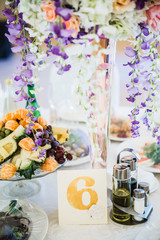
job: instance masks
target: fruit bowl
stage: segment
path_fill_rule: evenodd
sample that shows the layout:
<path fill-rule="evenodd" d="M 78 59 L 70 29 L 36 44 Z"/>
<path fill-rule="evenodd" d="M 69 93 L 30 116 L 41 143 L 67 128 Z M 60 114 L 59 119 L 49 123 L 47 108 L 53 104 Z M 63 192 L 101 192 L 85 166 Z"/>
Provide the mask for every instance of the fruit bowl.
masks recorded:
<path fill-rule="evenodd" d="M 9 197 L 26 198 L 27 196 L 31 196 L 31 191 L 33 194 L 37 192 L 40 187 L 36 184 L 29 184 L 29 181 L 24 181 L 38 178 L 43 177 L 58 170 L 60 168 L 64 166 L 67 161 L 72 159 L 72 155 L 68 152 L 65 149 L 62 145 L 69 137 L 68 129 L 55 127 L 48 125 L 44 118 L 40 116 L 39 118 L 35 118 L 32 111 L 25 109 L 18 109 L 13 113 L 8 113 L 4 116 L 0 122 L 0 181 L 8 181 L 12 182 L 10 186 L 8 185 L 4 187 L 3 191 L 4 195 Z M 22 194 L 22 190 L 26 190 L 24 194 Z M 31 185 L 30 186 L 27 191 L 27 185 Z M 35 189 L 33 189 L 32 185 L 35 185 Z M 13 187 L 13 181 L 15 183 Z"/>

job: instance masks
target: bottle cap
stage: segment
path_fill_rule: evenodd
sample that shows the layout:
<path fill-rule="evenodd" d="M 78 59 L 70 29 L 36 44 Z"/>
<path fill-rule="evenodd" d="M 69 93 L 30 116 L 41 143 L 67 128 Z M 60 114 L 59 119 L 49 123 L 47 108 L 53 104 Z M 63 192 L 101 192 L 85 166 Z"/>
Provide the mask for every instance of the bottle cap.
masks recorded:
<path fill-rule="evenodd" d="M 121 163 L 129 166 L 132 172 L 133 171 L 137 169 L 137 158 L 136 157 L 132 155 L 127 155 L 129 156 L 126 156 L 122 158 L 121 159 Z"/>
<path fill-rule="evenodd" d="M 127 166 L 125 166 L 121 164 L 116 164 L 115 166 L 114 164 L 113 171 L 113 176 L 117 179 L 122 180 L 126 180 L 131 177 L 131 172 L 129 167 Z"/>
<path fill-rule="evenodd" d="M 133 192 L 133 197 L 140 199 L 145 197 L 145 191 L 142 189 L 134 189 Z"/>
<path fill-rule="evenodd" d="M 139 182 L 138 184 L 138 188 L 141 189 L 142 189 L 147 193 L 149 193 L 149 183 L 145 182 Z"/>

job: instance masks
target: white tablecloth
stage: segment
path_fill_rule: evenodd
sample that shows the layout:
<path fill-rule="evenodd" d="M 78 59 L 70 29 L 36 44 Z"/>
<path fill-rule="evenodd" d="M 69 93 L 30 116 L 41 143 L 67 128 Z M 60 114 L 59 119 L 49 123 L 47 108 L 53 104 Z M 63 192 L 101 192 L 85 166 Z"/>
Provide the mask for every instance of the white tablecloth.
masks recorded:
<path fill-rule="evenodd" d="M 57 173 L 54 173 L 38 180 L 41 186 L 40 192 L 36 195 L 28 199 L 28 200 L 33 202 L 38 205 L 43 209 L 44 209 L 48 216 L 49 222 L 49 227 L 47 235 L 44 240 L 113 240 L 111 239 L 118 240 L 122 239 L 129 240 L 134 240 L 139 232 L 148 225 L 156 221 L 160 221 L 160 188 L 156 191 L 151 194 L 150 197 L 154 209 L 149 219 L 146 223 L 133 226 L 126 226 L 118 224 L 114 222 L 109 218 L 109 223 L 106 225 L 99 225 L 64 226 L 58 226 L 58 214 L 57 191 Z M 116 151 L 118 144 L 112 142 L 111 146 L 110 157 L 108 164 L 111 165 L 116 161 Z M 68 169 L 85 169 L 90 168 L 90 163 L 85 164 L 73 167 L 63 167 L 64 171 Z M 112 202 L 108 201 L 108 211 L 110 211 L 111 203 Z M 160 174 L 157 174 L 156 177 L 160 182 Z M 0 182 L 1 190 L 5 183 Z M 2 193 L 0 193 L 0 198 L 3 199 Z"/>

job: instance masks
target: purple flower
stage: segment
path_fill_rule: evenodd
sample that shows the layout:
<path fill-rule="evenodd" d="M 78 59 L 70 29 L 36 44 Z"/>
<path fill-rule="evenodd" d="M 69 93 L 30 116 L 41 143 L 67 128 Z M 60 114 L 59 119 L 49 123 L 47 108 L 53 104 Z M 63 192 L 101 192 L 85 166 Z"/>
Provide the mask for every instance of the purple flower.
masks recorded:
<path fill-rule="evenodd" d="M 126 98 L 128 101 L 133 103 L 134 101 L 135 103 L 135 97 L 131 96 L 127 97 L 129 98 Z"/>
<path fill-rule="evenodd" d="M 22 26 L 18 24 L 16 25 L 15 25 L 11 23 L 12 24 L 9 24 L 7 25 L 9 33 L 11 34 L 9 35 L 18 35 L 22 29 Z"/>
<path fill-rule="evenodd" d="M 26 61 L 30 62 L 35 60 L 35 55 L 32 53 L 27 53 L 25 57 Z"/>
<path fill-rule="evenodd" d="M 146 50 L 150 49 L 150 47 L 148 43 L 147 42 L 143 42 L 142 44 L 141 42 L 141 49 Z"/>
<path fill-rule="evenodd" d="M 135 120 L 133 121 L 132 122 L 133 125 L 139 124 L 139 121 Z"/>
<path fill-rule="evenodd" d="M 143 30 L 143 34 L 146 36 L 150 35 L 149 34 L 149 32 L 148 28 L 144 28 Z"/>
<path fill-rule="evenodd" d="M 39 149 L 37 148 L 39 147 L 35 146 L 30 149 L 33 151 L 37 151 Z"/>
<path fill-rule="evenodd" d="M 27 84 L 28 83 L 24 80 L 22 79 L 18 81 L 17 80 L 16 84 L 18 87 L 22 87 L 21 88 L 26 86 Z"/>
<path fill-rule="evenodd" d="M 8 39 L 10 43 L 14 44 L 16 39 L 16 37 L 8 34 L 6 33 L 5 35 Z"/>
<path fill-rule="evenodd" d="M 33 112 L 37 109 L 37 108 L 31 105 L 29 105 L 25 108 Z"/>
<path fill-rule="evenodd" d="M 71 67 L 71 65 L 69 63 L 67 66 L 66 64 L 63 68 L 63 71 L 69 71 Z"/>
<path fill-rule="evenodd" d="M 30 103 L 34 102 L 36 98 L 34 97 L 35 98 L 30 98 Z"/>
<path fill-rule="evenodd" d="M 21 52 L 24 47 L 22 46 L 14 46 L 16 47 L 12 47 L 11 49 L 13 53 L 17 53 Z"/>
<path fill-rule="evenodd" d="M 139 10 L 143 9 L 145 6 L 145 2 L 149 1 L 151 0 L 134 0 L 136 3 L 136 9 Z"/>
<path fill-rule="evenodd" d="M 31 113 L 29 113 L 25 116 L 32 117 L 34 115 Z"/>
<path fill-rule="evenodd" d="M 66 21 L 68 21 L 71 17 L 71 13 L 74 12 L 70 9 L 58 7 L 56 9 L 56 14 L 60 16 Z"/>
<path fill-rule="evenodd" d="M 32 123 L 29 123 L 30 128 L 31 127 L 35 125 L 35 124 L 31 122 Z"/>
<path fill-rule="evenodd" d="M 34 122 L 38 121 L 37 120 L 37 118 L 35 117 L 31 117 L 31 120 Z"/>
<path fill-rule="evenodd" d="M 19 95 L 19 94 L 21 91 L 22 90 L 18 90 L 14 93 L 17 95 Z"/>
<path fill-rule="evenodd" d="M 33 74 L 32 70 L 28 70 L 26 69 L 20 74 L 23 76 L 29 79 L 33 76 Z"/>
<path fill-rule="evenodd" d="M 40 138 L 36 140 L 35 139 L 35 144 L 41 146 L 42 144 L 42 139 Z"/>
<path fill-rule="evenodd" d="M 35 135 L 36 138 L 39 138 L 42 134 L 42 132 L 37 132 Z"/>
<path fill-rule="evenodd" d="M 137 77 L 136 78 L 135 77 L 133 81 L 135 82 L 133 83 L 138 83 L 139 81 L 138 77 Z"/>
<path fill-rule="evenodd" d="M 9 22 L 15 21 L 16 20 L 16 16 L 13 16 L 12 10 L 5 7 L 3 11 L 2 10 L 2 14 L 8 18 Z"/>
<path fill-rule="evenodd" d="M 141 102 L 141 106 L 144 107 L 146 107 L 146 104 L 143 102 Z"/>
<path fill-rule="evenodd" d="M 137 53 L 132 47 L 126 47 L 126 49 L 125 54 L 129 57 L 134 57 L 138 54 Z"/>
<path fill-rule="evenodd" d="M 137 87 L 132 87 L 127 90 L 130 95 L 138 93 L 139 91 Z"/>
<path fill-rule="evenodd" d="M 31 134 L 31 130 L 30 129 L 26 129 L 25 132 L 27 134 Z"/>

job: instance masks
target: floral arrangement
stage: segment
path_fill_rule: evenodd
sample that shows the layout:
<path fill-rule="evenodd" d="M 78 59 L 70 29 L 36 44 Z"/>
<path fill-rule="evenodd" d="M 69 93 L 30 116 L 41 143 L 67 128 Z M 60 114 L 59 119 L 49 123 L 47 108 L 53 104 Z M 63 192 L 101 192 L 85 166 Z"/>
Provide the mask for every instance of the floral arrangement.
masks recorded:
<path fill-rule="evenodd" d="M 77 44 L 79 44 L 77 55 L 80 65 L 78 77 L 79 85 L 77 90 L 81 98 L 81 104 L 87 109 L 88 119 L 92 119 L 91 125 L 95 129 L 94 119 L 95 103 L 95 97 L 97 93 L 102 93 L 103 90 L 95 84 L 96 80 L 105 75 L 108 70 L 108 65 L 103 64 L 99 65 L 102 54 L 110 54 L 110 48 L 104 49 L 100 44 L 100 39 L 108 38 L 113 39 L 126 39 L 130 37 L 134 37 L 134 47 L 127 48 L 126 53 L 132 60 L 127 64 L 133 69 L 130 73 L 131 78 L 131 82 L 127 85 L 129 94 L 128 100 L 134 103 L 137 96 L 141 94 L 141 89 L 148 93 L 147 99 L 139 106 L 135 105 L 135 107 L 131 113 L 133 136 L 138 136 L 139 122 L 137 116 L 142 108 L 145 112 L 145 117 L 143 117 L 143 122 L 148 128 L 153 130 L 153 136 L 157 136 L 159 142 L 158 129 L 154 127 L 153 118 L 155 112 L 157 108 L 156 104 L 157 96 L 156 92 L 159 88 L 159 56 L 157 48 L 159 44 L 160 16 L 160 6 L 158 0 L 43 0 L 6 0 L 7 8 L 3 9 L 3 14 L 8 17 L 8 28 L 9 34 L 6 35 L 11 43 L 15 45 L 11 50 L 15 53 L 20 52 L 22 55 L 22 59 L 18 67 L 18 71 L 14 77 L 16 84 L 19 88 L 16 92 L 17 96 L 16 101 L 26 100 L 31 106 L 35 99 L 31 95 L 40 90 L 38 83 L 38 72 L 44 68 L 47 64 L 45 58 L 51 54 L 55 56 L 54 63 L 56 65 L 58 74 L 62 74 L 71 68 L 68 59 L 70 54 L 66 47 L 70 44 L 74 44 L 77 51 Z M 31 94 L 27 93 L 27 86 L 33 86 L 35 83 L 35 90 L 30 91 Z M 98 75 L 93 79 L 93 74 L 98 69 L 100 70 Z M 52 46 L 52 38 L 56 39 L 56 44 Z M 147 61 L 151 63 L 149 67 L 145 67 Z M 45 42 L 45 49 L 41 46 Z M 35 109 L 29 109 L 34 113 Z"/>

